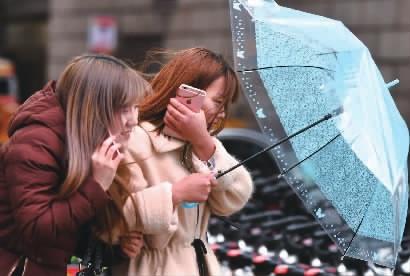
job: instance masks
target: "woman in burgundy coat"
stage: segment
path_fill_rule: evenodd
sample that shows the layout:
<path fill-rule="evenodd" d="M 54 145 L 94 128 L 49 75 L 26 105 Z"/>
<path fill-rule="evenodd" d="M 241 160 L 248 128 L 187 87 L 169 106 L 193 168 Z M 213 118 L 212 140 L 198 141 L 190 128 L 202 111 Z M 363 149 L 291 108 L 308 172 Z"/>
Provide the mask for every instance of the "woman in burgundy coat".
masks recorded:
<path fill-rule="evenodd" d="M 28 99 L 19 109 L 12 119 L 8 131 L 10 139 L 0 150 L 0 275 L 30 275 L 66 275 L 66 265 L 74 252 L 79 236 L 80 227 L 92 220 L 99 209 L 109 204 L 110 200 L 107 191 L 112 183 L 118 166 L 123 157 L 122 151 L 131 130 L 137 122 L 136 108 L 135 104 L 148 90 L 148 84 L 133 70 L 124 63 L 110 56 L 85 55 L 75 58 L 66 68 L 57 82 L 50 82 L 41 90 Z"/>

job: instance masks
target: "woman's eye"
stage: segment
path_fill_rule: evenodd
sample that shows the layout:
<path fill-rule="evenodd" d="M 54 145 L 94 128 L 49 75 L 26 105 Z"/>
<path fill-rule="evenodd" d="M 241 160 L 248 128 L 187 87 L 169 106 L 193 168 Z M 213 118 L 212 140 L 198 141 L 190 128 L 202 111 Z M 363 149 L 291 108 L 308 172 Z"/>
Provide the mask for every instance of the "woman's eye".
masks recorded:
<path fill-rule="evenodd" d="M 126 108 L 122 108 L 121 111 L 122 113 L 126 113 L 130 112 L 131 108 L 129 107 L 124 107 Z"/>

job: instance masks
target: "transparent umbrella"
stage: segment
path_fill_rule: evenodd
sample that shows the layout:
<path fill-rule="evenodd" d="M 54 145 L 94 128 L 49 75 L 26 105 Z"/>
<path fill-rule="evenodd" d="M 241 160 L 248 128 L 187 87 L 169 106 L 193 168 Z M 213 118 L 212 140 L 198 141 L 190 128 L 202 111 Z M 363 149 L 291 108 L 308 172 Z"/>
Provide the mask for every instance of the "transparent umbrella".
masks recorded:
<path fill-rule="evenodd" d="M 283 176 L 340 249 L 344 255 L 394 268 L 406 221 L 408 196 L 408 181 L 407 158 L 409 146 L 409 135 L 408 130 L 395 105 L 381 74 L 364 44 L 357 38 L 339 21 L 279 6 L 275 1 L 253 0 L 231 0 L 231 18 L 235 64 L 248 100 L 264 133 L 268 135 L 272 144 L 279 144 L 272 149 Z M 285 139 L 301 129 L 300 134 L 290 139 Z"/>

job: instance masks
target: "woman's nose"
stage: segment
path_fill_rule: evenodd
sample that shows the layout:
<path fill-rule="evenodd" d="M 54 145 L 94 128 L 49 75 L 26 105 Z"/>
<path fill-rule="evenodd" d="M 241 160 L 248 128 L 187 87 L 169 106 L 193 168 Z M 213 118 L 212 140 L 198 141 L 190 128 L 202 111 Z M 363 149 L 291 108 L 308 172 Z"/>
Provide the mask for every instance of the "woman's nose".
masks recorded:
<path fill-rule="evenodd" d="M 225 118 L 225 111 L 223 110 L 221 110 L 218 115 L 220 115 L 218 117 L 222 119 Z"/>
<path fill-rule="evenodd" d="M 127 119 L 127 124 L 130 126 L 136 126 L 138 123 L 138 111 L 133 111 L 135 112 L 130 112 L 130 113 Z"/>

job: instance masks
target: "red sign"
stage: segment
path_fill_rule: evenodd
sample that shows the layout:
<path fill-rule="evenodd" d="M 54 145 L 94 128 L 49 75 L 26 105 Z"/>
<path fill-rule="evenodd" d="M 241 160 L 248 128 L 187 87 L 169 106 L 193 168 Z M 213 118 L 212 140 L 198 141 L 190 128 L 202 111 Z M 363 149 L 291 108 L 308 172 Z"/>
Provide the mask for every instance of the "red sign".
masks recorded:
<path fill-rule="evenodd" d="M 110 16 L 98 16 L 91 19 L 90 21 L 88 33 L 88 45 L 89 51 L 96 53 L 110 54 L 116 49 L 117 45 L 118 35 L 118 31 L 116 19 Z"/>

